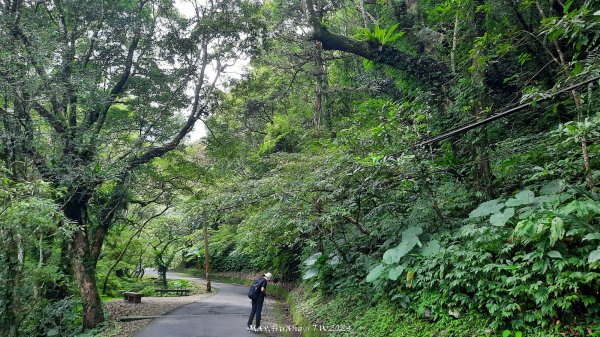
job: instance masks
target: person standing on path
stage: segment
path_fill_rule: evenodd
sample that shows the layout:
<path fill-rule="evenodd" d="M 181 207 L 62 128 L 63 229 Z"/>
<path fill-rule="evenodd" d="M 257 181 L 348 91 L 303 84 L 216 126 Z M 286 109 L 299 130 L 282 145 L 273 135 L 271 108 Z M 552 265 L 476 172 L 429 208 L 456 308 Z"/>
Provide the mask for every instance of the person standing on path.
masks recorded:
<path fill-rule="evenodd" d="M 249 319 L 248 319 L 246 331 L 256 331 L 260 330 L 261 313 L 266 293 L 266 287 L 272 276 L 271 272 L 267 272 L 263 277 L 254 282 L 259 282 L 259 292 L 257 297 L 252 300 L 252 307 Z M 252 324 L 255 314 L 256 316 L 256 324 L 253 329 Z"/>

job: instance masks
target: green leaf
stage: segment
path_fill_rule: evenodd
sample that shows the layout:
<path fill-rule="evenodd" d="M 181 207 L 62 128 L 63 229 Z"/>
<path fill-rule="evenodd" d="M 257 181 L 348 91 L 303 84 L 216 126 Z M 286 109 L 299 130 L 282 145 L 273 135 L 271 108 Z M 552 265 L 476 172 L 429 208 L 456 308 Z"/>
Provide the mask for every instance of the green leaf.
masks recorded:
<path fill-rule="evenodd" d="M 504 330 L 502 334 L 502 337 L 509 337 L 511 335 L 511 331 L 509 330 Z"/>
<path fill-rule="evenodd" d="M 565 232 L 564 221 L 559 217 L 555 217 L 552 221 L 550 227 L 550 245 L 553 246 L 556 242 L 556 241 L 560 240 L 564 237 L 566 230 Z"/>
<path fill-rule="evenodd" d="M 573 76 L 576 76 L 581 73 L 581 72 L 583 68 L 583 64 L 578 62 L 579 63 L 576 63 L 572 72 Z"/>
<path fill-rule="evenodd" d="M 413 237 L 419 235 L 423 233 L 423 229 L 420 227 L 409 227 L 402 233 L 403 239 L 413 236 Z"/>
<path fill-rule="evenodd" d="M 490 217 L 489 221 L 491 225 L 501 227 L 505 225 L 510 219 L 514 214 L 514 208 L 507 208 L 501 213 L 494 214 Z"/>
<path fill-rule="evenodd" d="M 327 262 L 328 265 L 333 266 L 338 265 L 340 263 L 340 259 L 339 256 L 335 255 L 336 256 L 331 257 Z"/>
<path fill-rule="evenodd" d="M 593 212 L 597 214 L 600 214 L 600 206 L 597 204 L 593 202 L 589 202 L 587 203 L 586 204 L 587 208 Z"/>
<path fill-rule="evenodd" d="M 569 14 L 570 7 L 572 6 L 573 2 L 573 0 L 568 0 L 564 5 L 563 10 L 563 14 L 565 15 Z"/>
<path fill-rule="evenodd" d="M 527 218 L 533 214 L 534 210 L 532 207 L 524 207 L 519 209 L 519 219 L 522 220 Z"/>
<path fill-rule="evenodd" d="M 565 206 L 560 209 L 560 213 L 564 215 L 569 215 L 569 214 L 578 210 L 582 207 L 580 207 L 580 202 L 576 200 L 574 200 Z"/>
<path fill-rule="evenodd" d="M 600 233 L 589 233 L 583 237 L 582 241 L 593 240 L 600 240 Z"/>
<path fill-rule="evenodd" d="M 316 267 L 312 267 L 305 271 L 305 272 L 303 276 L 303 279 L 306 280 L 310 279 L 318 275 L 318 270 Z"/>
<path fill-rule="evenodd" d="M 523 333 L 521 331 L 517 331 L 516 333 L 515 331 L 515 337 L 522 337 Z"/>
<path fill-rule="evenodd" d="M 562 258 L 562 254 L 561 256 L 560 252 L 553 250 L 554 251 L 550 251 L 546 254 L 550 257 L 553 258 L 558 259 Z"/>
<path fill-rule="evenodd" d="M 474 210 L 469 214 L 469 218 L 481 217 L 496 213 L 497 213 L 504 207 L 504 203 L 501 203 L 498 199 L 494 199 L 485 202 L 481 204 Z"/>
<path fill-rule="evenodd" d="M 441 251 L 441 247 L 438 240 L 433 240 L 429 242 L 421 249 L 421 255 L 429 257 L 434 255 L 440 252 Z"/>
<path fill-rule="evenodd" d="M 597 249 L 591 252 L 588 258 L 588 263 L 590 263 L 590 264 L 598 261 L 599 259 L 600 261 L 600 248 Z"/>
<path fill-rule="evenodd" d="M 314 265 L 314 264 L 318 259 L 318 258 L 322 256 L 322 255 L 321 251 L 310 256 L 307 260 L 303 262 L 306 266 L 310 266 Z"/>
<path fill-rule="evenodd" d="M 392 248 L 387 250 L 384 254 L 383 257 L 383 261 L 384 263 L 389 265 L 393 264 L 398 263 L 401 257 L 397 248 L 396 246 L 396 248 Z"/>
<path fill-rule="evenodd" d="M 399 265 L 394 268 L 390 269 L 388 273 L 388 278 L 391 280 L 396 281 L 403 272 L 404 271 L 404 267 L 401 265 Z"/>
<path fill-rule="evenodd" d="M 515 197 L 508 200 L 506 202 L 505 206 L 510 207 L 525 205 L 531 204 L 535 202 L 535 197 L 534 192 L 533 192 L 529 190 L 526 190 L 519 192 Z"/>
<path fill-rule="evenodd" d="M 389 249 L 384 253 L 383 258 L 383 262 L 388 265 L 398 263 L 400 259 L 408 253 L 417 245 L 421 245 L 420 241 L 417 235 L 421 234 L 423 231 L 421 227 L 410 227 L 404 231 L 402 235 L 402 241 L 397 247 Z"/>
<path fill-rule="evenodd" d="M 399 256 L 399 258 L 401 258 L 410 252 L 419 242 L 418 238 L 415 236 L 401 242 L 396 249 Z"/>
<path fill-rule="evenodd" d="M 366 282 L 372 282 L 379 278 L 383 273 L 385 270 L 385 269 L 384 265 L 380 264 L 379 264 L 371 270 L 368 274 L 366 278 Z"/>
<path fill-rule="evenodd" d="M 559 196 L 559 200 L 560 202 L 564 202 L 572 198 L 573 196 L 573 194 L 565 192 L 563 192 L 558 195 Z"/>

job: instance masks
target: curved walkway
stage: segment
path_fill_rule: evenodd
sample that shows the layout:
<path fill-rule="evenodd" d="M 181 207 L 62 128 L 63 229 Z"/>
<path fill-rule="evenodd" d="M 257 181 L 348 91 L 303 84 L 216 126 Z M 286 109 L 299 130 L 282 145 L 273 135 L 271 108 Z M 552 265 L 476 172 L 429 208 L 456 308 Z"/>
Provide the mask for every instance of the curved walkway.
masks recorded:
<path fill-rule="evenodd" d="M 246 332 L 246 323 L 250 310 L 250 301 L 247 297 L 247 287 L 215 282 L 211 284 L 218 289 L 217 294 L 201 301 L 192 303 L 179 307 L 159 318 L 155 319 L 142 330 L 135 335 L 135 337 L 223 337 L 256 336 L 256 333 Z M 191 278 L 186 275 L 170 274 L 168 278 Z M 263 308 L 263 315 L 268 314 L 265 309 L 271 308 Z"/>

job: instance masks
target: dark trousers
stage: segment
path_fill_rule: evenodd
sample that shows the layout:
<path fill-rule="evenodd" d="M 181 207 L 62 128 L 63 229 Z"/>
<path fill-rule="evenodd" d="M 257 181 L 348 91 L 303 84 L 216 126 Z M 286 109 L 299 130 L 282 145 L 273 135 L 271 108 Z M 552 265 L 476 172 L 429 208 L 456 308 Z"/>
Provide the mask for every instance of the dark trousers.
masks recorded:
<path fill-rule="evenodd" d="M 247 324 L 248 326 L 252 325 L 253 320 L 255 315 L 256 315 L 256 328 L 260 327 L 261 315 L 263 305 L 265 296 L 263 295 L 259 295 L 256 299 L 252 300 L 252 308 L 249 319 Z"/>

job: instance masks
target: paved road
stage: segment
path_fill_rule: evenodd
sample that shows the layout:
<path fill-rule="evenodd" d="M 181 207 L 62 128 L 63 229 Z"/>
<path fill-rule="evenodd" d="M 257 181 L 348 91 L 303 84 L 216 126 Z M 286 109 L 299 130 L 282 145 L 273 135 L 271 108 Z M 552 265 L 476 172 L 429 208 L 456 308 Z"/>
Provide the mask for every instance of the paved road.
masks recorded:
<path fill-rule="evenodd" d="M 168 313 L 163 317 L 155 319 L 141 331 L 134 337 L 224 337 L 255 336 L 259 334 L 245 331 L 247 321 L 250 309 L 250 301 L 247 297 L 247 287 L 215 282 L 211 284 L 218 289 L 217 294 L 201 301 L 188 304 L 178 308 Z M 170 274 L 168 278 L 189 278 L 189 276 Z M 267 313 L 263 311 L 263 316 Z"/>

